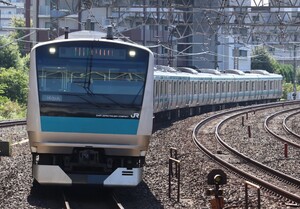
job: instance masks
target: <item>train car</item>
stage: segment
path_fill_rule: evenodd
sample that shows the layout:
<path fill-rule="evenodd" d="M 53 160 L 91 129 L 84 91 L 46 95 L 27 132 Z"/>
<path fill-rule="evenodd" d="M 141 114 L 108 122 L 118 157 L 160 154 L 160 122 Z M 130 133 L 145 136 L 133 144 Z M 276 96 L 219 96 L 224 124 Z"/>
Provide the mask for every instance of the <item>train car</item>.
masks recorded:
<path fill-rule="evenodd" d="M 33 47 L 30 56 L 30 77 L 27 119 L 27 128 L 31 152 L 33 158 L 32 167 L 34 179 L 39 183 L 48 185 L 55 184 L 65 185 L 80 184 L 100 184 L 106 187 L 115 186 L 135 186 L 142 180 L 142 171 L 152 130 L 153 112 L 153 53 L 145 47 L 128 43 L 119 40 L 115 40 L 110 36 L 103 39 L 103 34 L 90 31 L 81 31 L 68 34 L 68 39 L 59 39 L 38 44 Z"/>
<path fill-rule="evenodd" d="M 256 70 L 245 72 L 234 70 L 227 70 L 222 72 L 211 69 L 192 69 L 185 67 L 174 68 L 165 66 L 156 66 L 154 73 L 154 111 L 156 116 L 159 120 L 163 118 L 174 119 L 179 117 L 192 115 L 233 106 L 276 101 L 280 99 L 282 95 L 282 75 L 272 74 L 262 70 Z"/>

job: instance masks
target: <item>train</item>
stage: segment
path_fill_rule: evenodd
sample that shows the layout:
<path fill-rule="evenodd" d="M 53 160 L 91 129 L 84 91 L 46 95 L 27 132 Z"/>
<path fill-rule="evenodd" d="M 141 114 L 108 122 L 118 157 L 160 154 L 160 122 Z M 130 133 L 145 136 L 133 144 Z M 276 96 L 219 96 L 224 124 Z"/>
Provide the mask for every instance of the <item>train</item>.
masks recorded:
<path fill-rule="evenodd" d="M 161 66 L 155 66 L 154 79 L 154 112 L 159 120 L 163 118 L 170 120 L 182 117 L 186 117 L 207 112 L 233 107 L 240 105 L 247 105 L 279 101 L 282 96 L 282 85 L 283 77 L 278 74 L 270 73 L 264 70 L 251 70 L 246 72 L 234 69 L 222 71 L 211 69 L 196 69 L 189 67 L 179 67 Z"/>
<path fill-rule="evenodd" d="M 153 121 L 168 120 L 199 114 L 206 111 L 233 106 L 238 104 L 276 101 L 280 99 L 282 92 L 282 76 L 268 73 L 262 70 L 251 71 L 247 73 L 236 70 L 221 71 L 206 69 L 195 69 L 188 67 L 174 67 L 158 65 L 154 65 L 154 54 L 146 47 L 125 42 L 114 38 L 110 35 L 92 31 L 79 31 L 67 34 L 63 37 L 35 45 L 31 51 L 30 58 L 30 72 L 27 117 L 27 129 L 32 157 L 32 174 L 36 182 L 43 185 L 58 185 L 91 184 L 102 185 L 106 187 L 130 187 L 137 186 L 142 180 L 143 169 L 153 129 Z"/>
<path fill-rule="evenodd" d="M 38 44 L 33 47 L 30 54 L 30 71 L 27 118 L 27 130 L 32 157 L 32 172 L 35 182 L 44 185 L 62 185 L 85 184 L 103 185 L 105 187 L 123 186 L 128 187 L 137 185 L 141 180 L 143 167 L 152 131 L 153 111 L 153 80 L 154 58 L 153 54 L 148 48 L 116 40 L 109 35 L 105 36 L 101 33 L 90 31 L 78 31 L 80 32 L 69 33 L 66 37 Z"/>

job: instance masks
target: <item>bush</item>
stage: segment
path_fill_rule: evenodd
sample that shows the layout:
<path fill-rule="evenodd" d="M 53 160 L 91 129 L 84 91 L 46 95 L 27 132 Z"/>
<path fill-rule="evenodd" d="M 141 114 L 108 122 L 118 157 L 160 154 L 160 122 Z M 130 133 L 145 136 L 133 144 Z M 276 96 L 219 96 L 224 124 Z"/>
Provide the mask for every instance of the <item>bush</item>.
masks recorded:
<path fill-rule="evenodd" d="M 8 98 L 0 96 L 0 120 L 9 119 L 18 119 L 25 118 L 26 114 L 26 108 L 21 106 L 16 102 L 13 102 L 8 99 Z"/>

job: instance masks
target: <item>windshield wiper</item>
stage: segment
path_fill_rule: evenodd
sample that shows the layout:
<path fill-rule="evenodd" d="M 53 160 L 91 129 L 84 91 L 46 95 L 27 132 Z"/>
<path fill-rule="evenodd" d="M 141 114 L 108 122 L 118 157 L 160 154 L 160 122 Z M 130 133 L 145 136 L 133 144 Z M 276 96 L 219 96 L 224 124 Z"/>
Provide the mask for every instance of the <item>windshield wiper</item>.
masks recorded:
<path fill-rule="evenodd" d="M 138 92 L 135 96 L 131 103 L 131 105 L 133 105 L 138 97 L 139 95 L 140 97 L 140 92 L 144 89 L 145 83 L 143 83 L 143 84 Z"/>

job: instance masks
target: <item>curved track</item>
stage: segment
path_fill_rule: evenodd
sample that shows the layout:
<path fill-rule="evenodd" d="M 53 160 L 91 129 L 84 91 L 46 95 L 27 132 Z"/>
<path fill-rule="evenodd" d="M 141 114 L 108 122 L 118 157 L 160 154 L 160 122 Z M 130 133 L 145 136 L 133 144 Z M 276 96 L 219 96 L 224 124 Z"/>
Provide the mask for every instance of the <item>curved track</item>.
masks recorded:
<path fill-rule="evenodd" d="M 290 128 L 288 127 L 287 122 L 289 120 L 293 117 L 298 116 L 296 115 L 300 115 L 300 111 L 298 111 L 294 113 L 287 116 L 283 121 L 283 128 L 290 134 L 294 136 L 295 136 L 295 137 L 300 139 L 300 135 L 298 134 Z"/>
<path fill-rule="evenodd" d="M 286 126 L 286 122 L 287 118 L 292 117 L 296 114 L 299 114 L 300 110 L 298 113 L 299 107 L 296 107 L 296 108 L 280 111 L 273 114 L 272 114 L 265 119 L 264 126 L 265 130 L 275 137 L 276 138 L 281 141 L 288 144 L 300 149 L 300 136 L 295 133 L 290 129 Z M 286 114 L 286 113 L 290 113 L 289 116 L 288 116 L 283 120 L 283 124 L 282 125 L 284 130 L 289 131 L 290 135 L 288 138 L 284 136 L 280 135 L 273 130 L 272 129 L 270 126 L 270 122 L 281 115 Z M 293 112 L 291 113 L 289 112 Z M 295 112 L 296 111 L 298 112 Z M 292 139 L 293 138 L 295 139 Z"/>
<path fill-rule="evenodd" d="M 270 191 L 274 192 L 291 200 L 297 203 L 300 203 L 300 197 L 299 190 L 300 180 L 299 180 L 275 170 L 253 160 L 227 145 L 220 136 L 219 132 L 224 123 L 231 119 L 235 118 L 244 114 L 248 114 L 249 112 L 263 110 L 269 108 L 279 107 L 283 105 L 287 105 L 298 104 L 296 103 L 277 103 L 273 104 L 261 105 L 253 107 L 247 107 L 240 110 L 229 111 L 225 113 L 214 115 L 198 123 L 193 132 L 193 137 L 194 143 L 210 157 L 223 166 L 246 179 L 251 181 Z M 222 146 L 227 150 L 220 152 L 220 146 L 215 142 L 208 142 L 206 134 L 205 140 L 199 138 L 199 132 L 206 127 L 205 133 L 207 133 L 207 125 L 214 122 L 218 119 L 219 120 L 214 131 L 212 131 L 211 138 L 215 137 Z M 227 153 L 234 153 L 229 158 Z M 286 187 L 293 188 L 287 191 Z M 226 154 L 226 157 L 219 154 Z"/>

